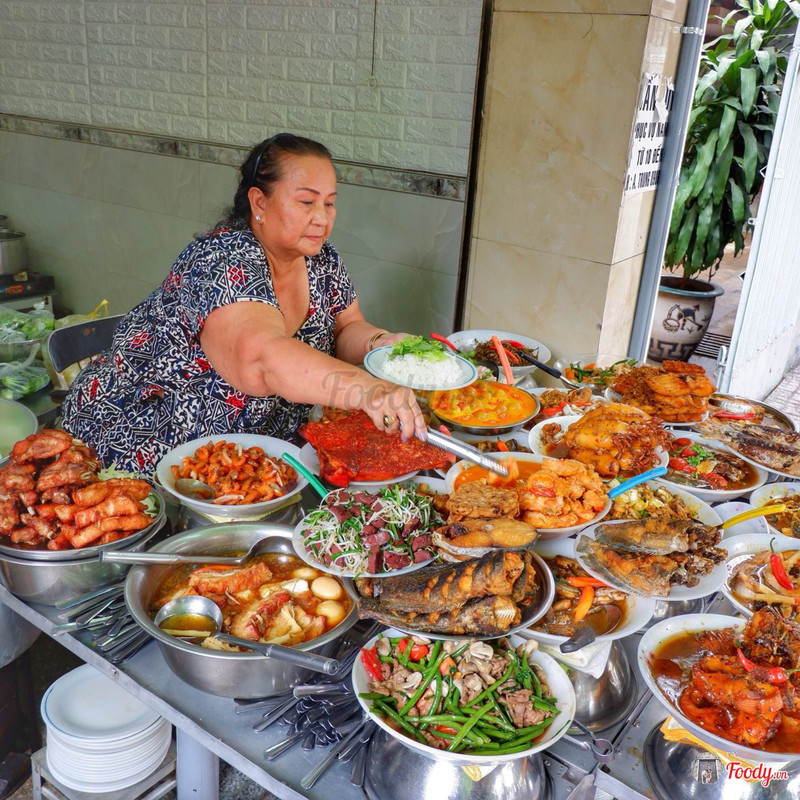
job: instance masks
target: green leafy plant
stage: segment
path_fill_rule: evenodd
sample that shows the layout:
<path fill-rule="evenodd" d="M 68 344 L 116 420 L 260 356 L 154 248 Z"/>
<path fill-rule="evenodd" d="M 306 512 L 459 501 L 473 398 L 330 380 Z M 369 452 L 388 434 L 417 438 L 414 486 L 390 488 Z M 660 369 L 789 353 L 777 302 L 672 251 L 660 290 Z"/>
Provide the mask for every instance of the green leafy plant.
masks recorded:
<path fill-rule="evenodd" d="M 742 251 L 751 202 L 761 187 L 780 100 L 780 88 L 787 65 L 786 51 L 790 47 L 796 18 L 784 0 L 737 0 L 738 7 L 721 19 L 722 35 L 704 46 L 692 110 L 690 115 L 679 184 L 674 202 L 664 264 L 671 271 L 681 270 L 684 280 L 704 271 L 714 274 L 728 244 L 734 243 L 735 255 Z"/>

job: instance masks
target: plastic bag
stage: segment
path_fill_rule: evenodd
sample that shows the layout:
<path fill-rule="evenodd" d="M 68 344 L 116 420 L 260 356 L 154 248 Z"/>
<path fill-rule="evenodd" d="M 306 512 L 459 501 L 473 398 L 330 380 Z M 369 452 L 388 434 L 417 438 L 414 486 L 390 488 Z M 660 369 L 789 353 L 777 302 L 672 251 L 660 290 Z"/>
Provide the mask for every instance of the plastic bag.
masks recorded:
<path fill-rule="evenodd" d="M 39 346 L 35 345 L 33 350 L 25 361 L 12 361 L 0 366 L 0 398 L 11 400 L 17 400 L 46 386 L 50 379 L 47 370 L 42 366 L 32 364 Z"/>
<path fill-rule="evenodd" d="M 54 317 L 49 308 L 45 308 L 44 303 L 37 303 L 31 312 L 22 312 L 12 309 L 0 310 L 0 342 L 11 343 L 41 339 L 54 329 Z"/>
<path fill-rule="evenodd" d="M 49 358 L 47 348 L 43 348 L 42 357 L 43 361 L 53 385 L 57 389 L 65 390 L 69 388 L 77 375 L 90 359 L 68 367 L 62 372 L 57 372 Z M 94 309 L 86 314 L 73 314 L 55 320 L 55 328 L 58 329 L 72 325 L 86 322 L 96 319 L 109 316 L 108 301 L 105 299 L 96 305 Z"/>

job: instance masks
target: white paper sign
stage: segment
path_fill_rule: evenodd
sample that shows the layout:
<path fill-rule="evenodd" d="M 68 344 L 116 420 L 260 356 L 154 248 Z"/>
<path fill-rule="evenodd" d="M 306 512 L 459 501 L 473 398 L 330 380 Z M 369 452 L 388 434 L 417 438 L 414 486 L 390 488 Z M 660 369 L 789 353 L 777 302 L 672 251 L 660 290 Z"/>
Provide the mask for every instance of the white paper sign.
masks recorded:
<path fill-rule="evenodd" d="M 671 80 L 660 74 L 645 74 L 637 108 L 624 186 L 625 195 L 655 190 L 660 172 L 665 132 L 674 94 L 674 85 Z"/>

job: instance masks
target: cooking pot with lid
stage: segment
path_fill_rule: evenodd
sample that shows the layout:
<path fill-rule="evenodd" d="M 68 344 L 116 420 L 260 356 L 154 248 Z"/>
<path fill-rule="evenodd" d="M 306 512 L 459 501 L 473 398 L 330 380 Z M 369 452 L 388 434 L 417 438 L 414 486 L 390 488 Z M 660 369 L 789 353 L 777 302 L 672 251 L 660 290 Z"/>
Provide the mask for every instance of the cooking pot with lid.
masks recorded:
<path fill-rule="evenodd" d="M 25 236 L 24 232 L 14 231 L 0 230 L 0 275 L 13 275 L 25 270 L 27 263 L 25 245 Z"/>

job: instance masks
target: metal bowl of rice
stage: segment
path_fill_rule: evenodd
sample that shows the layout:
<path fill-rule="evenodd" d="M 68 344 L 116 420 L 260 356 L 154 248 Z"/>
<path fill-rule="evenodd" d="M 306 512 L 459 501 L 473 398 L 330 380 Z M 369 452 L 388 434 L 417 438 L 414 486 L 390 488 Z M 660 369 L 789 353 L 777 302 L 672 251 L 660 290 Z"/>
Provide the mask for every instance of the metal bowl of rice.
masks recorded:
<path fill-rule="evenodd" d="M 392 345 L 371 350 L 364 359 L 364 367 L 377 378 L 419 391 L 430 391 L 461 388 L 474 382 L 477 378 L 477 369 L 470 361 L 456 354 L 449 354 L 438 360 L 432 360 L 422 356 L 409 354 L 392 356 Z"/>

